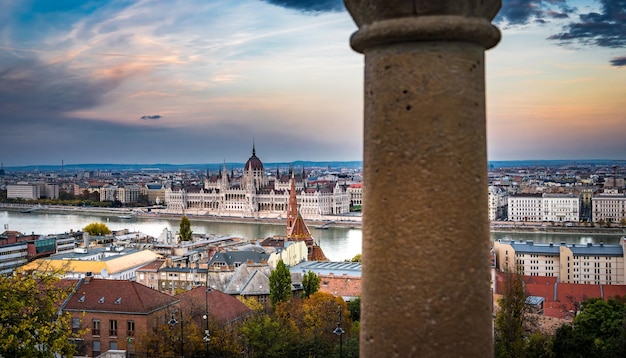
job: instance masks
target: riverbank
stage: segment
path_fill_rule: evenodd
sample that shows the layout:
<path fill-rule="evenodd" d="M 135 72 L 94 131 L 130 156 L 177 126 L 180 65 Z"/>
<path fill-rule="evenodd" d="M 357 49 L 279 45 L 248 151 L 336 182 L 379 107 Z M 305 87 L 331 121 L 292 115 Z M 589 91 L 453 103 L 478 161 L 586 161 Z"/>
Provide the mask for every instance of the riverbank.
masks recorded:
<path fill-rule="evenodd" d="M 608 227 L 586 226 L 582 224 L 570 224 L 566 226 L 562 224 L 530 223 L 519 223 L 501 221 L 489 223 L 491 232 L 530 233 L 579 234 L 593 234 L 626 235 L 626 227 Z M 57 214 L 70 213 L 74 214 L 101 215 L 112 215 L 117 216 L 132 215 L 138 218 L 147 219 L 153 218 L 173 220 L 180 220 L 184 214 L 169 213 L 164 209 L 153 209 L 148 212 L 146 208 L 114 208 L 59 206 L 43 206 L 35 211 Z M 191 213 L 185 213 L 188 218 L 193 221 L 242 224 L 259 224 L 278 225 L 285 224 L 285 218 L 261 218 L 203 215 Z M 361 216 L 349 216 L 341 217 L 342 221 L 338 221 L 336 216 L 324 220 L 304 219 L 311 228 L 328 228 L 332 227 L 361 229 Z M 33 205 L 21 204 L 10 204 L 0 203 L 0 209 L 11 211 L 22 211 L 33 208 Z"/>
<path fill-rule="evenodd" d="M 177 214 L 168 212 L 164 209 L 152 209 L 149 211 L 145 208 L 115 208 L 93 207 L 82 207 L 51 205 L 36 207 L 32 205 L 22 204 L 10 204 L 0 203 L 0 209 L 11 211 L 17 211 L 21 212 L 31 209 L 38 212 L 57 214 L 74 214 L 126 216 L 131 215 L 138 218 L 148 219 L 153 218 L 173 220 L 180 220 L 183 216 L 187 216 L 191 221 L 235 223 L 236 224 L 260 224 L 277 225 L 286 224 L 286 219 L 281 217 L 277 218 L 270 218 L 264 217 L 260 218 L 248 217 L 221 216 L 209 215 L 199 215 L 192 212 L 181 214 Z M 332 227 L 345 228 L 361 228 L 361 216 L 332 216 L 321 220 L 311 219 L 304 219 L 310 227 L 323 229 Z"/>

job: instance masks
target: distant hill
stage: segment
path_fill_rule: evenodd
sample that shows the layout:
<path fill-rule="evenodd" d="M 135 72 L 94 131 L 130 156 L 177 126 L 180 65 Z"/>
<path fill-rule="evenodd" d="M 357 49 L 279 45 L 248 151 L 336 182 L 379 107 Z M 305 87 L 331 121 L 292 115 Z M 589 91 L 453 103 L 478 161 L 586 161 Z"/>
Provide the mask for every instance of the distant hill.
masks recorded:
<path fill-rule="evenodd" d="M 227 170 L 241 168 L 245 165 L 245 162 L 228 162 L 224 163 L 169 164 L 162 163 L 154 164 L 74 164 L 62 166 L 58 165 L 39 165 L 4 167 L 5 172 L 20 171 L 57 172 L 63 170 L 68 172 L 101 170 L 118 172 L 129 171 L 172 171 L 187 170 L 216 171 L 221 169 L 226 165 Z M 626 160 L 619 160 L 600 159 L 596 160 L 527 160 L 505 161 L 488 161 L 489 169 L 524 167 L 528 168 L 537 167 L 567 167 L 610 166 L 615 165 L 626 166 Z M 324 168 L 337 169 L 344 168 L 357 169 L 363 167 L 363 161 L 309 161 L 299 160 L 292 162 L 273 162 L 263 163 L 266 169 L 271 170 L 277 167 L 283 169 L 292 166 L 297 169 L 303 168 Z"/>
<path fill-rule="evenodd" d="M 14 171 L 24 171 L 57 172 L 63 170 L 68 172 L 83 171 L 91 171 L 100 170 L 117 172 L 134 171 L 171 171 L 185 170 L 216 171 L 222 169 L 225 165 L 228 170 L 232 168 L 243 168 L 246 162 L 228 162 L 224 163 L 209 163 L 187 164 L 167 164 L 163 163 L 153 164 L 106 164 L 108 163 L 92 164 L 50 165 L 36 165 L 9 167 L 4 167 L 5 171 L 9 172 Z M 329 168 L 333 169 L 348 168 L 362 168 L 362 161 L 304 161 L 300 160 L 292 162 L 277 162 L 263 163 L 266 169 L 271 170 L 277 167 L 283 169 L 292 166 L 297 169 L 302 168 Z"/>

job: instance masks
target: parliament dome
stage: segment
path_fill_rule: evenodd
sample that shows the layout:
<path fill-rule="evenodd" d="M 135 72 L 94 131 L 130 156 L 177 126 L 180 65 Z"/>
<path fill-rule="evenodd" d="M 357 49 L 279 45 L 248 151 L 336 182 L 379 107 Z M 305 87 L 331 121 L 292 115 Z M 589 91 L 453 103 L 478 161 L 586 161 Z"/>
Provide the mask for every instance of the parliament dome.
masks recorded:
<path fill-rule="evenodd" d="M 248 160 L 245 165 L 244 170 L 252 170 L 257 171 L 261 170 L 261 172 L 264 168 L 262 163 L 260 159 L 256 156 L 255 148 L 253 145 L 252 154 L 252 155 Z"/>

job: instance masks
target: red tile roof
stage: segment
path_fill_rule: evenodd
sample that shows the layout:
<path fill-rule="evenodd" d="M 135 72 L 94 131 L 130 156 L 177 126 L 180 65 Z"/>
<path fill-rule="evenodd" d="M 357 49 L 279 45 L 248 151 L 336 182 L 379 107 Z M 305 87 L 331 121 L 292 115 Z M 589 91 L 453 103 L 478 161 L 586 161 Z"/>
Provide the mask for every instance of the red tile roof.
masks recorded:
<path fill-rule="evenodd" d="M 93 278 L 90 280 L 84 279 L 77 285 L 76 292 L 69 297 L 66 301 L 63 310 L 84 311 L 125 312 L 140 314 L 146 314 L 164 307 L 178 302 L 178 299 L 165 294 L 133 281 L 97 279 Z"/>
<path fill-rule="evenodd" d="M 335 296 L 348 297 L 356 297 L 361 295 L 361 277 L 344 275 L 340 276 L 336 276 L 331 274 L 332 275 L 319 275 L 320 279 L 320 291 L 323 292 L 329 293 Z"/>
<path fill-rule="evenodd" d="M 208 301 L 209 316 L 219 322 L 225 324 L 250 315 L 253 311 L 236 298 L 217 290 L 210 290 L 207 295 L 206 286 L 200 286 L 175 296 L 180 299 L 184 310 L 188 312 L 206 312 L 206 301 Z"/>

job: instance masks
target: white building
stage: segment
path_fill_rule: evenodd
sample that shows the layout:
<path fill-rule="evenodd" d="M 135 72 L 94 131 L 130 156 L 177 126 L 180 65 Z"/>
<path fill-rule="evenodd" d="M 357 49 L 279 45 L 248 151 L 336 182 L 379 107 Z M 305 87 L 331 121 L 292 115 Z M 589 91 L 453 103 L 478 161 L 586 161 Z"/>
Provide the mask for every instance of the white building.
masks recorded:
<path fill-rule="evenodd" d="M 595 222 L 602 220 L 606 222 L 612 222 L 617 223 L 622 220 L 626 220 L 626 195 L 623 193 L 619 193 L 616 189 L 610 190 L 605 189 L 603 193 L 593 196 L 592 201 L 592 220 Z"/>
<path fill-rule="evenodd" d="M 543 221 L 548 222 L 578 222 L 580 218 L 579 212 L 580 206 L 580 199 L 578 196 L 571 194 L 552 194 L 544 193 L 542 196 Z"/>
<path fill-rule="evenodd" d="M 495 186 L 489 186 L 488 193 L 488 216 L 490 221 L 501 220 L 505 215 L 507 213 L 508 197 L 506 190 Z"/>
<path fill-rule="evenodd" d="M 508 221 L 535 222 L 578 222 L 580 218 L 580 198 L 572 194 L 554 194 L 545 193 L 541 194 L 516 194 L 508 197 Z"/>
<path fill-rule="evenodd" d="M 542 194 L 516 194 L 508 196 L 508 221 L 524 221 L 539 222 L 543 220 L 542 209 Z"/>
<path fill-rule="evenodd" d="M 289 199 L 289 180 L 293 177 L 296 183 L 297 200 L 300 212 L 305 219 L 319 219 L 327 215 L 340 215 L 349 213 L 350 207 L 350 199 L 347 186 L 335 181 L 324 180 L 308 181 L 305 172 L 296 173 L 292 170 L 289 174 L 276 172 L 275 180 L 270 181 L 261 161 L 257 156 L 253 145 L 252 155 L 245 164 L 242 176 L 235 176 L 233 171 L 229 174 L 225 167 L 216 175 L 206 175 L 203 187 L 189 187 L 169 188 L 165 190 L 165 201 L 167 205 L 167 211 L 173 213 L 184 213 L 188 212 L 199 215 L 210 215 L 244 217 L 258 217 L 281 218 L 287 210 Z"/>
<path fill-rule="evenodd" d="M 7 198 L 12 199 L 10 198 L 21 199 L 38 199 L 41 197 L 41 193 L 40 186 L 35 184 L 20 183 L 16 184 L 7 184 Z"/>

